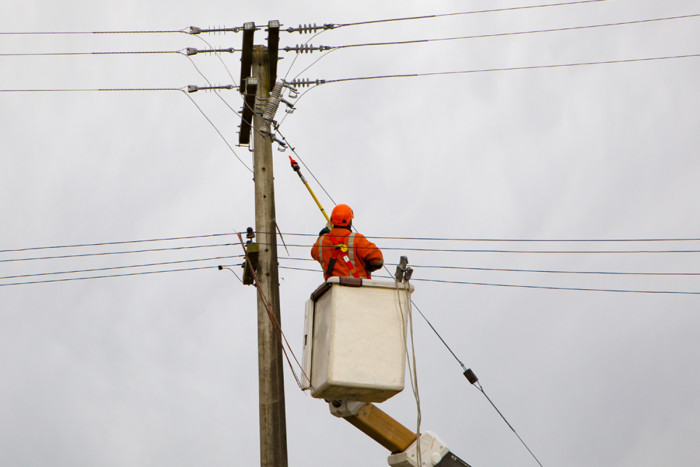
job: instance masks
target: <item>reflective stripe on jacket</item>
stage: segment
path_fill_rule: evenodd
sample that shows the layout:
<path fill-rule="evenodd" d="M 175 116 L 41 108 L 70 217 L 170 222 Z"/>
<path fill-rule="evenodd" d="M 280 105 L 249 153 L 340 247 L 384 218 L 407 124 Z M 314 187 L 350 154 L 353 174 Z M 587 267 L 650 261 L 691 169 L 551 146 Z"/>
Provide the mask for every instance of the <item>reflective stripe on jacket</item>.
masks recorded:
<path fill-rule="evenodd" d="M 370 278 L 370 273 L 383 265 L 383 255 L 378 248 L 361 234 L 352 232 L 345 228 L 334 228 L 329 233 L 319 237 L 311 250 L 311 256 L 321 264 L 325 279 L 329 277 L 326 272 L 336 249 L 331 236 L 347 246 L 347 255 L 357 277 Z M 353 272 L 342 259 L 338 257 L 333 268 L 331 276 L 353 276 Z"/>

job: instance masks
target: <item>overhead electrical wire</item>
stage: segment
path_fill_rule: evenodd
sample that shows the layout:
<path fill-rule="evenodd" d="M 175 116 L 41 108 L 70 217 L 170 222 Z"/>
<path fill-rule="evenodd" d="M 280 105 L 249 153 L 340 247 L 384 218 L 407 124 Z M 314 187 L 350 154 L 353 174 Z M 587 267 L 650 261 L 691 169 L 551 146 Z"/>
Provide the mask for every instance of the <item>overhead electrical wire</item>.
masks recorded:
<path fill-rule="evenodd" d="M 186 95 L 192 103 L 199 111 L 201 114 L 209 123 L 215 131 L 220 137 L 239 162 L 250 172 L 253 173 L 253 169 L 250 168 L 242 159 L 233 148 L 223 134 L 209 117 L 204 111 L 194 100 L 188 93 Z"/>
<path fill-rule="evenodd" d="M 538 65 L 511 67 L 478 69 L 468 70 L 418 73 L 403 74 L 381 75 L 324 80 L 320 80 L 316 87 L 323 84 L 380 79 L 420 77 L 447 75 L 471 74 L 497 72 L 527 70 L 560 68 L 627 63 L 668 60 L 700 57 L 700 53 L 690 54 L 639 58 L 584 62 L 561 64 Z"/>
<path fill-rule="evenodd" d="M 156 248 L 140 250 L 118 251 L 83 253 L 62 255 L 38 257 L 10 258 L 0 259 L 0 263 L 18 262 L 42 260 L 48 260 L 72 258 L 83 257 L 89 257 L 126 254 L 144 253 L 170 251 L 194 249 L 205 248 L 224 247 L 232 246 L 234 244 L 228 243 L 223 244 L 193 245 L 162 248 Z"/>
<path fill-rule="evenodd" d="M 8 31 L 0 32 L 0 35 L 84 35 L 129 34 L 164 34 L 177 33 L 192 34 L 191 27 L 179 30 L 143 30 L 99 31 L 35 31 L 31 32 L 21 31 L 14 31 L 16 32 Z"/>
<path fill-rule="evenodd" d="M 160 54 L 181 54 L 185 55 L 184 51 L 179 50 L 177 51 L 103 51 L 81 52 L 42 52 L 20 53 L 0 53 L 0 57 L 21 57 L 28 56 L 26 57 L 45 56 L 77 56 L 100 55 L 137 55 Z"/>
<path fill-rule="evenodd" d="M 623 275 L 646 276 L 700 276 L 700 272 L 648 272 L 616 271 L 587 271 L 565 270 L 526 269 L 518 268 L 471 267 L 463 266 L 439 265 L 422 265 L 410 264 L 415 269 L 437 269 L 458 270 L 481 271 L 506 272 L 540 273 L 551 274 L 569 274 L 573 275 L 577 274 L 586 275 Z M 315 262 L 313 258 L 283 257 L 278 257 L 279 260 Z M 384 263 L 388 266 L 395 266 L 398 264 L 392 263 Z"/>
<path fill-rule="evenodd" d="M 42 250 L 66 248 L 73 248 L 128 244 L 182 240 L 200 239 L 235 235 L 235 233 L 213 233 L 215 234 L 192 235 L 186 236 L 166 237 L 146 239 L 114 241 L 106 242 L 86 243 L 57 245 L 11 249 L 0 250 L 0 253 L 22 252 L 36 250 Z"/>
<path fill-rule="evenodd" d="M 0 280 L 4 280 L 35 277 L 55 275 L 74 274 L 92 272 L 99 272 L 113 270 L 150 267 L 197 262 L 210 261 L 225 259 L 232 259 L 244 256 L 242 255 L 230 255 L 228 256 L 221 256 L 197 259 L 192 259 L 172 261 L 140 264 L 118 266 L 97 268 L 79 269 L 64 271 L 57 271 L 38 273 L 4 276 L 0 277 Z"/>
<path fill-rule="evenodd" d="M 0 287 L 9 286 L 32 285 L 36 284 L 65 282 L 107 278 L 122 277 L 157 274 L 175 272 L 196 271 L 208 269 L 213 269 L 226 268 L 235 266 L 237 265 L 228 265 L 224 266 L 213 265 L 208 266 L 185 268 L 151 271 L 147 271 L 119 274 L 102 275 L 96 276 L 80 277 L 53 279 L 8 283 L 0 283 Z"/>
<path fill-rule="evenodd" d="M 568 291 L 585 292 L 602 292 L 619 293 L 642 294 L 661 294 L 684 295 L 700 295 L 700 292 L 688 291 L 649 290 L 623 289 L 592 288 L 576 287 L 543 286 L 499 283 L 479 282 L 448 280 L 415 278 L 415 275 L 410 281 L 430 282 L 435 283 L 461 285 L 486 286 L 512 288 L 519 288 Z M 280 269 L 293 270 L 317 273 L 322 273 L 321 269 L 301 268 L 297 267 L 279 266 Z M 390 276 L 376 276 L 390 279 L 394 279 Z"/>
<path fill-rule="evenodd" d="M 700 242 L 700 237 L 634 238 L 520 238 L 486 237 L 437 237 L 401 236 L 371 235 L 372 239 L 406 240 L 429 241 L 471 242 L 574 242 L 578 243 L 595 242 L 696 242 Z M 312 233 L 299 233 L 285 232 L 284 235 L 289 236 L 318 237 L 318 234 Z"/>
<path fill-rule="evenodd" d="M 598 242 L 689 242 L 700 241 L 700 237 L 696 238 L 691 237 L 663 238 L 598 238 L 592 239 L 576 238 L 499 238 L 475 237 L 471 238 L 447 237 L 388 236 L 372 235 L 371 239 L 430 241 L 469 242 L 573 242 L 577 243 Z M 0 254 L 38 250 L 103 246 L 141 243 L 212 238 L 237 235 L 235 232 L 223 232 L 206 234 L 143 239 L 100 242 L 53 245 L 0 250 Z M 282 232 L 286 236 L 318 237 L 317 233 L 304 233 Z"/>
<path fill-rule="evenodd" d="M 383 246 L 382 248 L 376 247 L 375 248 L 383 250 L 414 251 L 436 252 L 457 253 L 493 253 L 516 254 L 675 254 L 700 253 L 700 249 L 668 250 L 525 250 L 503 249 L 462 249 L 440 248 L 397 247 L 391 247 Z M 307 248 L 311 248 L 313 244 L 288 244 L 289 247 Z M 259 243 L 263 245 L 266 243 Z"/>
<path fill-rule="evenodd" d="M 521 10 L 573 5 L 597 3 L 608 1 L 606 0 L 580 0 L 575 1 L 534 5 L 529 5 L 503 8 L 491 9 L 477 10 L 461 12 L 448 13 L 408 17 L 392 18 L 387 19 L 363 21 L 347 23 L 334 24 L 333 28 L 383 23 L 390 22 L 405 21 L 436 18 L 443 17 L 467 15 L 488 13 L 503 12 Z"/>
<path fill-rule="evenodd" d="M 9 93 L 19 93 L 42 92 L 139 92 L 162 91 L 176 91 L 183 92 L 187 91 L 187 87 L 175 88 L 170 87 L 168 88 L 75 88 L 71 89 L 63 88 L 49 88 L 27 89 L 0 89 L 0 92 Z"/>
<path fill-rule="evenodd" d="M 645 294 L 666 294 L 689 295 L 700 295 L 700 292 L 688 291 L 651 290 L 612 289 L 604 288 L 569 287 L 551 286 L 512 284 L 477 282 L 416 278 L 415 277 L 410 280 L 416 281 L 437 283 L 463 285 L 486 286 L 497 287 L 518 288 L 537 289 L 554 290 L 573 291 L 596 292 L 626 293 Z"/>
<path fill-rule="evenodd" d="M 361 47 L 376 46 L 401 45 L 410 44 L 462 40 L 499 37 L 522 35 L 579 30 L 620 26 L 683 19 L 698 17 L 700 14 L 691 14 L 687 15 L 659 18 L 629 21 L 612 23 L 590 25 L 545 29 L 510 32 L 462 36 L 443 38 L 420 39 L 412 40 L 364 43 L 333 46 L 326 46 L 333 50 Z"/>

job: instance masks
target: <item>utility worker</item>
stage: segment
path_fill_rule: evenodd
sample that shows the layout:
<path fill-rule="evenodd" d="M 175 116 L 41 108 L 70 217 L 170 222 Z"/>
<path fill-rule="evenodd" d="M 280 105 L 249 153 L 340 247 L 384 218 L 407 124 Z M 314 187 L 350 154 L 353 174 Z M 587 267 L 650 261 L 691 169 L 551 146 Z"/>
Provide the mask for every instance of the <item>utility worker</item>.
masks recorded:
<path fill-rule="evenodd" d="M 323 268 L 325 280 L 332 276 L 352 276 L 358 278 L 371 278 L 369 273 L 383 267 L 383 256 L 381 251 L 361 234 L 352 232 L 351 227 L 354 214 L 351 208 L 344 204 L 339 204 L 332 210 L 331 219 L 332 229 L 324 228 L 311 250 L 311 256 L 320 263 Z"/>

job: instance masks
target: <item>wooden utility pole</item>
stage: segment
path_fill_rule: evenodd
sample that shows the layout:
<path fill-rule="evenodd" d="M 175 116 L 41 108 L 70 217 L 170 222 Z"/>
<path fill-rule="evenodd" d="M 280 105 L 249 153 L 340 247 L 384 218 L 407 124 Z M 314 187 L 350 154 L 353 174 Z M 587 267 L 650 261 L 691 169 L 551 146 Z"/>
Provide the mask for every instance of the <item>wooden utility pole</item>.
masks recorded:
<path fill-rule="evenodd" d="M 262 111 L 269 95 L 270 83 L 270 70 L 267 51 L 263 45 L 253 47 L 252 76 L 258 82 L 253 121 L 255 203 L 255 218 L 258 244 L 260 245 L 257 271 L 258 285 L 258 298 L 257 303 L 258 325 L 259 402 L 260 448 L 261 467 L 284 467 L 288 465 L 287 454 L 286 423 L 282 349 L 281 345 L 279 285 L 273 173 L 272 144 L 267 123 L 262 119 Z"/>

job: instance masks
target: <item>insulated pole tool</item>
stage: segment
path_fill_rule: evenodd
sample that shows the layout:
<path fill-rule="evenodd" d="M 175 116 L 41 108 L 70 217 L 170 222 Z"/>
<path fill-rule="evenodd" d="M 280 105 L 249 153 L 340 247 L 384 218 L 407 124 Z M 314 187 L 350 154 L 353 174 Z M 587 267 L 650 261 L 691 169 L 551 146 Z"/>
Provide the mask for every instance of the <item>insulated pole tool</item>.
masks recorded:
<path fill-rule="evenodd" d="M 327 222 L 330 222 L 330 219 L 320 202 L 312 190 L 307 181 L 301 172 L 299 164 L 290 156 L 289 157 L 292 169 L 297 173 L 301 180 L 304 184 L 311 195 L 324 216 Z"/>

